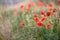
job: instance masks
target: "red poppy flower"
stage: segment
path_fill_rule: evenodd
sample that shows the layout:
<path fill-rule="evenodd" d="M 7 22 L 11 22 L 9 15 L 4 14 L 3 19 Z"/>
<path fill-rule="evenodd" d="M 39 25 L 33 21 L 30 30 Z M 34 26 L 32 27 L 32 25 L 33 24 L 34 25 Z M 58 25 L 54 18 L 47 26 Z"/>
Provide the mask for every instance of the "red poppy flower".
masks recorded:
<path fill-rule="evenodd" d="M 45 13 L 47 14 L 45 15 L 50 16 L 51 14 L 51 12 L 49 11 Z"/>
<path fill-rule="evenodd" d="M 31 3 L 30 2 L 27 6 L 27 7 L 31 7 Z"/>
<path fill-rule="evenodd" d="M 53 7 L 53 6 L 52 2 L 50 5 L 49 3 L 49 7 Z"/>
<path fill-rule="evenodd" d="M 41 11 L 41 15 L 44 15 L 44 11 Z"/>
<path fill-rule="evenodd" d="M 31 7 L 33 7 L 34 9 L 35 5 L 34 3 L 30 3 L 26 6 L 30 8 Z"/>
<path fill-rule="evenodd" d="M 38 17 L 38 14 L 34 14 L 34 17 Z"/>
<path fill-rule="evenodd" d="M 22 3 L 20 6 L 20 9 L 24 9 L 24 5 Z"/>
<path fill-rule="evenodd" d="M 34 21 L 37 22 L 39 21 L 38 17 L 34 17 Z"/>
<path fill-rule="evenodd" d="M 31 3 L 31 5 L 34 9 L 35 8 L 35 4 L 33 3 Z"/>
<path fill-rule="evenodd" d="M 46 26 L 46 28 L 50 28 L 51 26 L 51 24 L 49 22 Z"/>
<path fill-rule="evenodd" d="M 38 5 L 39 7 L 43 7 L 44 5 L 42 2 L 38 2 Z"/>
<path fill-rule="evenodd" d="M 47 20 L 47 17 L 45 15 L 42 19 L 41 17 L 41 21 L 43 21 Z"/>
<path fill-rule="evenodd" d="M 25 26 L 25 22 L 21 22 L 20 24 L 21 26 Z"/>
<path fill-rule="evenodd" d="M 43 22 L 40 21 L 36 24 L 39 26 L 44 26 Z"/>

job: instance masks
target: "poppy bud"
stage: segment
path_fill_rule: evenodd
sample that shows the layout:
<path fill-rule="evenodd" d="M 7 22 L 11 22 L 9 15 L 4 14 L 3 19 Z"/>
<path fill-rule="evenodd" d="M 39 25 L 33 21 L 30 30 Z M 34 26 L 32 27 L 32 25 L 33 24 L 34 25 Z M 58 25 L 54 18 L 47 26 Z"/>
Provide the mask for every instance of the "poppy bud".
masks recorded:
<path fill-rule="evenodd" d="M 21 26 L 25 26 L 25 22 L 21 22 L 20 24 Z"/>

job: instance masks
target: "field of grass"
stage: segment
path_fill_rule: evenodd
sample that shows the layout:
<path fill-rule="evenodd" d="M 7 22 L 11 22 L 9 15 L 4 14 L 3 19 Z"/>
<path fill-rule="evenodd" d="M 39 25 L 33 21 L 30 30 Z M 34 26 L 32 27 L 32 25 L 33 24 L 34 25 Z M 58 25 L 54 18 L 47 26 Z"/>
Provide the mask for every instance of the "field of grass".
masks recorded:
<path fill-rule="evenodd" d="M 60 9 L 60 7 L 57 6 L 53 3 L 48 4 L 46 5 L 41 2 L 36 2 L 38 3 L 31 2 L 33 3 L 28 3 L 27 5 L 21 4 L 22 5 L 18 6 L 18 9 L 11 10 L 7 11 L 9 10 L 2 11 L 4 10 L 3 7 L 1 11 L 0 9 L 0 40 L 60 40 L 60 17 L 59 19 L 60 15 L 59 17 Z"/>

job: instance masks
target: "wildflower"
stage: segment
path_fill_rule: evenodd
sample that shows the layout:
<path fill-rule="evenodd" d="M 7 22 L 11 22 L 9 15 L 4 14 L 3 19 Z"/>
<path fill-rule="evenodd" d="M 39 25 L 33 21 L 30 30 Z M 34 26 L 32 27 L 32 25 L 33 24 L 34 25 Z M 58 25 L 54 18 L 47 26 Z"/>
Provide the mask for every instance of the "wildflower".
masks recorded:
<path fill-rule="evenodd" d="M 26 6 L 30 8 L 31 7 L 31 3 L 30 3 Z"/>
<path fill-rule="evenodd" d="M 44 11 L 41 11 L 41 15 L 44 15 Z"/>
<path fill-rule="evenodd" d="M 50 5 L 49 3 L 49 7 L 53 7 L 53 6 L 52 2 Z"/>
<path fill-rule="evenodd" d="M 26 6 L 31 7 L 35 7 L 35 4 L 34 3 L 30 3 Z"/>
<path fill-rule="evenodd" d="M 38 14 L 34 14 L 34 17 L 38 17 Z"/>
<path fill-rule="evenodd" d="M 34 9 L 35 5 L 34 3 L 29 3 L 26 8 L 27 11 L 29 12 L 31 8 L 32 6 Z"/>
<path fill-rule="evenodd" d="M 31 5 L 34 9 L 35 8 L 35 4 L 33 3 L 31 3 Z"/>
<path fill-rule="evenodd" d="M 39 7 L 43 7 L 44 5 L 42 2 L 38 2 L 38 5 Z"/>
<path fill-rule="evenodd" d="M 46 25 L 46 29 L 50 28 L 51 27 L 51 23 L 49 23 Z"/>
<path fill-rule="evenodd" d="M 20 24 L 21 26 L 25 26 L 25 22 L 21 22 Z"/>
<path fill-rule="evenodd" d="M 51 14 L 51 12 L 49 11 L 45 13 L 47 14 L 45 15 L 50 16 Z"/>
<path fill-rule="evenodd" d="M 39 21 L 38 17 L 34 17 L 34 21 L 37 22 Z"/>
<path fill-rule="evenodd" d="M 22 3 L 20 6 L 20 9 L 24 9 L 24 5 Z"/>
<path fill-rule="evenodd" d="M 45 15 L 42 19 L 41 17 L 41 21 L 45 21 L 47 18 Z"/>
<path fill-rule="evenodd" d="M 40 21 L 36 24 L 39 26 L 44 26 L 43 22 Z"/>

